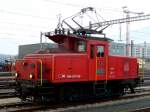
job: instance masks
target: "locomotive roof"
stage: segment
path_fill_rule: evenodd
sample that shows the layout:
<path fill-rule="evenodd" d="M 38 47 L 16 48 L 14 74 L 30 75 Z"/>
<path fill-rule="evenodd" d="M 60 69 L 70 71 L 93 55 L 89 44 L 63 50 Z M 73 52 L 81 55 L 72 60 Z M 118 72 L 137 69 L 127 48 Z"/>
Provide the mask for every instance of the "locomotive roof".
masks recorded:
<path fill-rule="evenodd" d="M 59 44 L 64 42 L 65 39 L 68 38 L 71 40 L 86 40 L 84 41 L 88 40 L 92 40 L 105 41 L 109 41 L 107 42 L 112 41 L 114 41 L 112 39 L 104 37 L 103 38 L 99 37 L 88 36 L 84 35 L 78 35 L 72 34 L 68 35 L 64 34 L 58 34 L 54 35 L 44 35 L 47 37 L 51 40 Z"/>

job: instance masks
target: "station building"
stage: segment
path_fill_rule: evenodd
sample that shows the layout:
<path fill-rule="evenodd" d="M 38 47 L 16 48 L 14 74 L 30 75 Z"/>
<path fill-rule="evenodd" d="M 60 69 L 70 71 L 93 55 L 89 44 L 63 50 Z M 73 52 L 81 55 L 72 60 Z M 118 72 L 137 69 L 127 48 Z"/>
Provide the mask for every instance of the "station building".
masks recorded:
<path fill-rule="evenodd" d="M 129 47 L 129 56 L 133 56 L 139 58 L 143 58 L 150 59 L 150 43 L 141 43 L 139 44 L 135 44 L 131 46 L 130 44 Z M 126 56 L 126 44 L 122 43 L 111 42 L 110 45 L 110 49 L 109 47 L 110 53 L 110 55 L 119 55 Z"/>
<path fill-rule="evenodd" d="M 36 44 L 32 44 L 20 45 L 19 48 L 18 55 L 18 59 L 22 59 L 25 55 L 34 53 L 39 50 L 42 49 L 49 48 L 53 48 L 57 47 L 57 44 L 49 43 L 45 43 L 39 44 L 41 43 L 34 43 Z"/>

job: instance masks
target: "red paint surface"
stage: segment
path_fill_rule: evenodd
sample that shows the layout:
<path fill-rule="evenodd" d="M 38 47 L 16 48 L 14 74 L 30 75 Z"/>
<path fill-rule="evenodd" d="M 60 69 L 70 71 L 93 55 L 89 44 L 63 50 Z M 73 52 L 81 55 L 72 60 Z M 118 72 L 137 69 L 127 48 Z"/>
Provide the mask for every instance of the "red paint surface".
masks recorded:
<path fill-rule="evenodd" d="M 138 77 L 138 67 L 137 60 L 138 59 L 129 57 L 113 56 L 109 56 L 108 47 L 108 42 L 106 41 L 93 40 L 89 39 L 88 38 L 84 40 L 86 43 L 86 52 L 81 53 L 77 52 L 75 52 L 77 48 L 76 41 L 81 40 L 76 38 L 72 37 L 67 38 L 66 35 L 63 40 L 62 38 L 64 37 L 62 35 L 61 42 L 64 41 L 64 46 L 62 47 L 66 47 L 69 51 L 70 52 L 60 53 L 55 53 L 35 54 L 27 56 L 22 60 L 17 60 L 16 63 L 16 72 L 20 75 L 18 79 L 21 79 L 30 80 L 32 79 L 29 79 L 29 74 L 32 73 L 36 76 L 32 80 L 40 80 L 40 61 L 38 60 L 42 60 L 42 78 L 49 81 L 50 82 L 57 83 L 72 82 L 89 81 L 104 80 L 108 80 L 129 79 L 133 79 Z M 104 52 L 105 53 L 104 57 L 100 58 L 96 56 L 96 46 L 99 45 L 103 45 L 105 49 Z M 90 59 L 90 45 L 94 45 L 94 57 Z M 104 70 L 103 74 L 98 74 L 97 75 L 96 70 Z M 35 68 L 31 68 L 30 64 L 35 64 Z M 22 66 L 24 62 L 29 63 L 25 66 Z M 60 41 L 56 39 L 55 41 Z M 71 51 L 73 50 L 74 52 Z"/>

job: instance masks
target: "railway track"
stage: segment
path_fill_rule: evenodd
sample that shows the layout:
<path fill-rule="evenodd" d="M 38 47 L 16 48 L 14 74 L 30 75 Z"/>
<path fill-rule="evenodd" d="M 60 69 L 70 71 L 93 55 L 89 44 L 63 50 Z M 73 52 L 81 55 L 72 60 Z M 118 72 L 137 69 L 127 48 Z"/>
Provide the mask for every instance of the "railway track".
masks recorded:
<path fill-rule="evenodd" d="M 83 102 L 83 100 L 79 102 L 79 101 L 68 102 L 58 103 L 59 102 L 55 103 L 56 102 L 45 103 L 39 104 L 39 103 L 23 102 L 19 101 L 21 102 L 12 103 L 8 103 L 0 105 L 0 111 L 6 112 L 4 111 L 11 112 L 17 112 L 19 111 L 24 112 L 41 110 L 47 110 L 45 109 L 49 110 L 54 111 L 61 109 L 59 110 L 65 110 L 66 108 L 70 108 L 74 107 L 77 108 L 82 105 L 86 106 L 98 104 L 105 104 L 103 103 L 107 104 L 112 103 L 114 102 L 124 100 L 122 101 L 128 100 L 139 98 L 139 97 L 150 96 L 150 90 L 143 90 L 143 87 L 141 92 L 138 88 L 136 91 L 138 92 L 135 94 L 129 94 L 122 97 L 115 99 L 117 98 L 105 99 L 100 99 L 84 100 Z"/>
<path fill-rule="evenodd" d="M 10 89 L 14 88 L 15 82 L 15 74 L 11 72 L 0 72 L 0 89 L 7 89 L 12 88 Z"/>
<path fill-rule="evenodd" d="M 0 72 L 0 99 L 5 98 L 15 97 L 16 96 L 15 93 L 15 76 L 13 72 Z"/>
<path fill-rule="evenodd" d="M 16 96 L 16 94 L 14 89 L 0 89 L 0 99 L 5 98 L 17 97 Z"/>
<path fill-rule="evenodd" d="M 144 108 L 137 109 L 133 111 L 129 111 L 131 112 L 150 112 L 150 107 L 146 107 Z"/>

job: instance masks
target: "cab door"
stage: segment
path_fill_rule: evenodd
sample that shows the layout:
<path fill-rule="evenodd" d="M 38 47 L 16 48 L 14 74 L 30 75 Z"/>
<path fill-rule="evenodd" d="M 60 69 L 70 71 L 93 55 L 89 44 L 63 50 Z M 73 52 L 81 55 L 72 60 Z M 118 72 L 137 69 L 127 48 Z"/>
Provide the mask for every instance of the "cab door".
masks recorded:
<path fill-rule="evenodd" d="M 107 59 L 107 53 L 106 46 L 104 45 L 96 45 L 96 58 L 95 56 L 96 60 L 95 58 L 96 62 L 95 65 L 96 63 L 96 69 L 95 80 L 106 80 L 107 67 L 106 63 Z"/>

